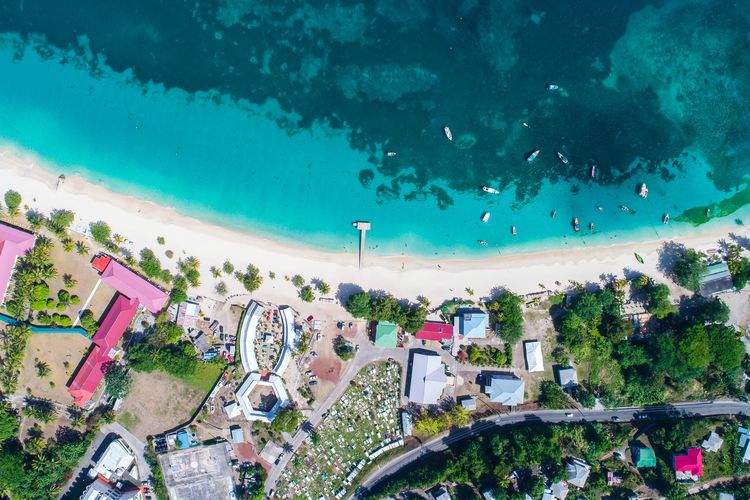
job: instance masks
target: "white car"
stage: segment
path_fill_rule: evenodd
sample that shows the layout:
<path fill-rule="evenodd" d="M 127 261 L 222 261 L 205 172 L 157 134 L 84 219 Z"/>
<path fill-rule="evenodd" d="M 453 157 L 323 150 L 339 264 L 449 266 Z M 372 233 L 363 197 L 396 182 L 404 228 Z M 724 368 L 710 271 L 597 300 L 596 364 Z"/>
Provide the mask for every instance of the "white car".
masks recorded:
<path fill-rule="evenodd" d="M 573 413 L 566 413 L 565 416 L 569 418 L 572 418 L 574 416 Z"/>
<path fill-rule="evenodd" d="M 315 351 L 311 351 L 310 353 L 311 357 L 316 358 L 318 357 L 318 355 Z"/>
<path fill-rule="evenodd" d="M 360 347 L 359 344 L 356 344 L 355 347 L 355 351 L 358 352 L 360 351 Z"/>

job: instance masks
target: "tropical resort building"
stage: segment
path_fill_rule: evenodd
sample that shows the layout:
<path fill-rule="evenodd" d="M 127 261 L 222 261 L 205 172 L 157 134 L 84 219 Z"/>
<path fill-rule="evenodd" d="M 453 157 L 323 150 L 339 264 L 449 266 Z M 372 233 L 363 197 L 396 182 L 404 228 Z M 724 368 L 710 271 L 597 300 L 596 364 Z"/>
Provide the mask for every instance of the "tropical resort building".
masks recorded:
<path fill-rule="evenodd" d="M 448 381 L 444 366 L 439 355 L 437 353 L 426 351 L 412 351 L 412 359 L 410 365 L 410 381 L 408 388 L 409 392 L 407 396 L 410 401 L 418 404 L 427 405 L 437 404 L 440 399 Z"/>
<path fill-rule="evenodd" d="M 156 315 L 168 302 L 168 294 L 124 266 L 110 258 L 101 276 L 101 281 L 108 284 L 118 292 L 101 322 L 99 328 L 92 339 L 92 347 L 68 388 L 68 392 L 73 396 L 75 404 L 81 407 L 86 405 L 98 387 L 108 366 L 115 358 L 117 345 L 141 306 Z"/>
<path fill-rule="evenodd" d="M 579 488 L 584 488 L 591 470 L 591 466 L 582 460 L 575 458 L 573 458 L 565 463 L 565 468 L 568 475 L 567 479 L 567 483 L 578 487 Z"/>
<path fill-rule="evenodd" d="M 723 262 L 720 262 L 707 267 L 701 276 L 699 292 L 702 296 L 706 297 L 734 290 L 732 277 L 727 264 Z"/>
<path fill-rule="evenodd" d="M 654 453 L 652 449 L 647 447 L 641 446 L 636 446 L 632 448 L 633 460 L 634 463 L 637 468 L 651 468 L 656 466 L 656 458 Z"/>
<path fill-rule="evenodd" d="M 487 334 L 487 330 L 489 326 L 489 317 L 487 313 L 478 309 L 460 309 L 454 319 L 454 326 L 462 337 L 466 339 L 474 339 L 485 338 Z"/>
<path fill-rule="evenodd" d="M 398 332 L 398 325 L 388 321 L 379 321 L 376 327 L 375 336 L 375 345 L 379 347 L 388 348 L 394 348 L 397 346 Z"/>
<path fill-rule="evenodd" d="M 565 390 L 569 390 L 574 388 L 574 387 L 578 386 L 578 381 L 577 372 L 574 367 L 566 367 L 558 369 L 558 378 L 560 386 Z"/>
<path fill-rule="evenodd" d="M 13 271 L 18 258 L 24 256 L 27 252 L 33 248 L 36 237 L 34 234 L 7 224 L 0 222 L 0 304 L 4 303 Z"/>
<path fill-rule="evenodd" d="M 530 372 L 535 372 L 544 371 L 542 350 L 541 348 L 541 344 L 537 339 L 532 341 L 528 341 L 524 343 L 524 347 L 527 369 Z"/>
<path fill-rule="evenodd" d="M 525 398 L 524 392 L 525 390 L 525 385 L 524 381 L 511 374 L 492 373 L 485 376 L 485 386 L 484 391 L 492 402 L 514 407 L 524 402 Z"/>
<path fill-rule="evenodd" d="M 676 480 L 684 482 L 695 482 L 699 481 L 703 473 L 702 452 L 701 448 L 694 447 L 687 450 L 685 454 L 679 455 L 675 454 L 673 458 Z"/>
<path fill-rule="evenodd" d="M 454 326 L 448 323 L 434 322 L 425 322 L 422 329 L 421 329 L 415 333 L 415 337 L 417 340 L 428 341 L 440 341 L 440 342 L 452 340 L 454 331 Z"/>

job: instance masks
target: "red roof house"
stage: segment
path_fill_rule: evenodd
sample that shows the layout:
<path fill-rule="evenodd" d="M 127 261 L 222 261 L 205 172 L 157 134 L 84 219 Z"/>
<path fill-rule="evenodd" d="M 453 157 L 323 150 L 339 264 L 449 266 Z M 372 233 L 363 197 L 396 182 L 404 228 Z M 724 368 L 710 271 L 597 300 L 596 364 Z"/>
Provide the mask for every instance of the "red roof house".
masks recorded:
<path fill-rule="evenodd" d="M 91 263 L 93 268 L 99 272 L 99 273 L 103 273 L 109 264 L 111 262 L 112 258 L 104 254 L 99 254 L 93 258 Z"/>
<path fill-rule="evenodd" d="M 7 291 L 11 276 L 17 259 L 33 248 L 36 236 L 32 233 L 14 227 L 0 222 L 0 304 L 2 304 Z"/>
<path fill-rule="evenodd" d="M 689 448 L 685 455 L 674 455 L 674 465 L 677 481 L 698 481 L 702 475 L 703 471 L 702 456 L 702 448 Z"/>
<path fill-rule="evenodd" d="M 129 299 L 123 295 L 118 295 L 116 299 L 108 311 L 99 328 L 92 339 L 94 346 L 68 388 L 68 392 L 73 396 L 75 404 L 82 407 L 88 402 L 99 385 L 104 376 L 106 365 L 114 360 L 110 352 L 117 344 L 137 312 L 140 301 Z"/>
<path fill-rule="evenodd" d="M 138 300 L 150 311 L 155 314 L 159 312 L 164 306 L 168 299 L 168 295 L 163 291 L 145 279 L 119 263 L 112 259 L 105 269 L 101 276 L 101 280 L 109 285 L 122 294 L 134 300 Z"/>
<path fill-rule="evenodd" d="M 438 341 L 451 339 L 453 336 L 453 325 L 445 323 L 433 322 L 425 322 L 423 327 L 424 328 L 415 333 L 415 338 L 419 340 L 433 340 Z"/>

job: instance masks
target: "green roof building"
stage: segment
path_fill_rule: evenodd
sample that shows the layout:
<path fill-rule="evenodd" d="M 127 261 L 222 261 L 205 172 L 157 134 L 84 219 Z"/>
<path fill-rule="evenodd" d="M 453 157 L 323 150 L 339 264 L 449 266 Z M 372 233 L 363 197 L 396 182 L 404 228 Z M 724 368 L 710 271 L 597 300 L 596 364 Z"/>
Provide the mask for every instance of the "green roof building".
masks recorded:
<path fill-rule="evenodd" d="M 397 345 L 397 338 L 398 334 L 397 332 L 398 326 L 394 323 L 386 321 L 381 321 L 377 323 L 375 338 L 375 345 L 379 347 L 388 348 L 395 348 Z"/>
<path fill-rule="evenodd" d="M 656 466 L 656 459 L 653 450 L 649 448 L 643 447 L 635 447 L 633 450 L 634 460 L 637 468 L 648 468 Z"/>

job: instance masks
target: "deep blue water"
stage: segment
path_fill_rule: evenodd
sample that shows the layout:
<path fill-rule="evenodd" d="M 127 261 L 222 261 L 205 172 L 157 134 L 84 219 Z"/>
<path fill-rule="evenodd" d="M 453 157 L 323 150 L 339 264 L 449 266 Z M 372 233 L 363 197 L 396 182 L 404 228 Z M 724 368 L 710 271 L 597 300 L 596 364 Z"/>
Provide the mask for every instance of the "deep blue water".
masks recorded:
<path fill-rule="evenodd" d="M 368 239 L 375 252 L 479 256 L 534 247 L 578 246 L 685 232 L 687 224 L 661 225 L 661 217 L 727 198 L 746 185 L 750 74 L 746 44 L 750 22 L 740 4 L 715 1 L 676 2 L 576 2 L 433 2 L 380 0 L 376 2 L 50 2 L 32 1 L 3 4 L 0 28 L 5 37 L 0 56 L 0 139 L 37 153 L 66 172 L 78 172 L 113 189 L 136 194 L 222 224 L 327 249 L 355 249 L 356 235 L 350 222 L 362 218 L 374 223 Z M 645 201 L 634 195 L 640 182 L 648 182 L 651 196 Z M 501 189 L 501 196 L 481 193 L 482 184 Z M 533 164 L 523 159 L 534 148 L 543 151 Z M 452 127 L 454 142 L 442 135 L 444 125 Z M 580 219 L 582 232 L 572 232 L 572 218 Z M 571 159 L 567 166 L 557 159 L 557 150 Z M 486 225 L 479 220 L 485 210 L 493 215 Z M 563 87 L 557 91 L 546 90 L 551 81 Z M 625 203 L 634 213 L 618 210 Z"/>

